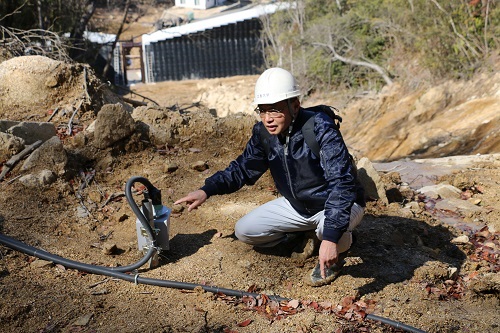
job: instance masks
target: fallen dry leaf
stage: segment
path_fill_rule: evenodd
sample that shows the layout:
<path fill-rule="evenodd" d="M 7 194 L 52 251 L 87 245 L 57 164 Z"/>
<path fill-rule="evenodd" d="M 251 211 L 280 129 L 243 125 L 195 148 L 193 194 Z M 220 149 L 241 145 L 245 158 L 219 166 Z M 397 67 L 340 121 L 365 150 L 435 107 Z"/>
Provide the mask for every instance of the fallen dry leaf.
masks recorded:
<path fill-rule="evenodd" d="M 240 327 L 245 327 L 249 325 L 251 322 L 252 324 L 252 320 L 250 319 L 248 319 L 244 321 L 237 324 Z"/>

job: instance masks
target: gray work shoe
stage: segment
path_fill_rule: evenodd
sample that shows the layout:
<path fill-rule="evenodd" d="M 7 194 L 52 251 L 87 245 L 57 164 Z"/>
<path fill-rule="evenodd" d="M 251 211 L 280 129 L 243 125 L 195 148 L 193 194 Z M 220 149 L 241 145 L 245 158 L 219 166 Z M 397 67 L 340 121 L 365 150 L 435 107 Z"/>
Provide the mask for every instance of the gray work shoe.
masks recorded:
<path fill-rule="evenodd" d="M 291 258 L 297 260 L 304 261 L 312 256 L 317 249 L 319 248 L 320 242 L 316 235 L 315 231 L 313 230 L 311 231 L 305 232 L 304 237 L 300 245 L 297 246 L 291 254 Z"/>
<path fill-rule="evenodd" d="M 336 263 L 330 267 L 325 269 L 325 273 L 326 277 L 324 279 L 321 275 L 320 266 L 319 262 L 314 268 L 305 278 L 304 282 L 308 285 L 315 287 L 322 286 L 330 283 L 336 279 L 340 274 L 342 269 L 346 263 L 345 259 L 347 256 L 347 251 L 340 254 L 337 263 Z"/>

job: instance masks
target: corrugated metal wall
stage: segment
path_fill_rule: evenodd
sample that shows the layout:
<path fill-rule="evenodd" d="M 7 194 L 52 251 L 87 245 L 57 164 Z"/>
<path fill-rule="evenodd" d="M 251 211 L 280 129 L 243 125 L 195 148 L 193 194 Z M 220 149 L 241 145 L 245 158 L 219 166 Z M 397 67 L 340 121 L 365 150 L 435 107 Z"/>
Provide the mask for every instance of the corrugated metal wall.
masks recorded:
<path fill-rule="evenodd" d="M 152 64 L 149 75 L 150 81 L 155 82 L 170 80 L 178 80 L 198 78 L 211 78 L 244 75 L 258 74 L 264 62 L 259 40 L 261 24 L 259 19 L 253 19 L 223 26 L 198 33 L 164 40 L 146 45 L 146 55 Z"/>

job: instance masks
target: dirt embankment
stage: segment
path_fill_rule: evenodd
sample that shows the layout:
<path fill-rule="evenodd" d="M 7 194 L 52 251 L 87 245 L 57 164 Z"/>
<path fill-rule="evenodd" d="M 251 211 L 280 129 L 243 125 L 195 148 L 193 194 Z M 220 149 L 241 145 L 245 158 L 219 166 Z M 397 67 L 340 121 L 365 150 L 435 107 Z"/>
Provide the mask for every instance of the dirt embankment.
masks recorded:
<path fill-rule="evenodd" d="M 132 176 L 144 176 L 162 190 L 163 204 L 173 209 L 170 221 L 170 250 L 161 253 L 160 267 L 138 270 L 136 278 L 148 277 L 283 296 L 294 301 L 278 304 L 269 299 L 239 299 L 205 292 L 200 288 L 187 291 L 138 284 L 64 267 L 0 246 L 0 329 L 4 332 L 256 332 L 358 332 L 393 332 L 398 330 L 362 317 L 366 311 L 431 332 L 498 332 L 499 285 L 499 216 L 500 170 L 498 157 L 453 159 L 405 160 L 375 164 L 376 170 L 369 171 L 371 162 L 363 165 L 374 185 L 365 218 L 357 231 L 359 240 L 350 252 L 343 274 L 329 286 L 313 288 L 303 284 L 303 277 L 314 267 L 318 254 L 302 262 L 291 259 L 292 248 L 278 248 L 263 252 L 236 241 L 233 233 L 234 223 L 248 211 L 276 196 L 268 174 L 255 185 L 228 196 L 211 198 L 198 210 L 188 213 L 172 202 L 202 184 L 205 177 L 227 165 L 244 147 L 256 118 L 248 114 L 255 76 L 201 81 L 171 82 L 134 87 L 141 93 L 162 104 L 131 108 L 83 67 L 57 63 L 38 57 L 27 57 L 0 64 L 0 118 L 9 129 L 24 128 L 18 122 L 49 122 L 57 135 L 39 148 L 54 154 L 39 154 L 39 170 L 61 165 L 63 160 L 41 156 L 66 156 L 64 168 L 40 184 L 22 178 L 35 171 L 23 168 L 24 162 L 14 165 L 0 184 L 0 232 L 71 260 L 106 266 L 124 266 L 139 259 L 135 216 L 124 196 L 124 185 Z M 465 97 L 465 92 L 477 86 L 481 80 L 442 86 L 403 97 L 397 87 L 344 105 L 340 101 L 321 99 L 324 103 L 343 106 L 343 134 L 357 155 L 383 160 L 401 157 L 450 155 L 460 146 L 468 152 L 495 152 L 498 146 L 498 114 L 491 113 L 499 98 L 491 88 L 498 85 L 498 75 L 483 79 L 482 95 Z M 6 161 L 23 147 L 20 140 L 5 151 Z M 137 203 L 143 198 L 140 185 L 132 192 Z M 451 134 L 445 137 L 437 128 L 446 128 Z M 419 192 L 428 183 L 440 185 Z M 226 112 L 233 115 L 223 118 L 213 116 Z M 469 107 L 474 106 L 474 117 L 470 116 Z"/>

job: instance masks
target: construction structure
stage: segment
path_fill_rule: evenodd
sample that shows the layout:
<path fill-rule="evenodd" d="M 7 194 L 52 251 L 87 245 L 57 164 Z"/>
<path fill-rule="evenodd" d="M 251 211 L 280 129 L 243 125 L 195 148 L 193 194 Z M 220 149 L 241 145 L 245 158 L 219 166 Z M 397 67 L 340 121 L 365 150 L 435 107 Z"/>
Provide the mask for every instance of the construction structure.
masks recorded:
<path fill-rule="evenodd" d="M 209 18 L 182 25 L 160 30 L 150 34 L 142 35 L 142 40 L 144 72 L 143 82 L 150 83 L 171 80 L 196 79 L 258 74 L 264 65 L 264 61 L 260 39 L 262 27 L 260 17 L 274 13 L 288 4 L 273 3 L 264 5 L 254 5 L 222 13 Z"/>

